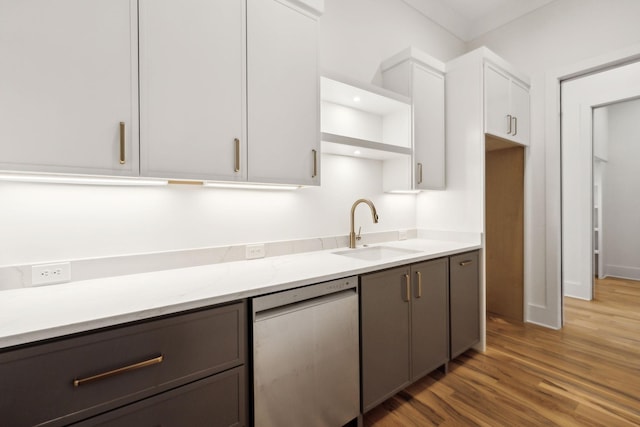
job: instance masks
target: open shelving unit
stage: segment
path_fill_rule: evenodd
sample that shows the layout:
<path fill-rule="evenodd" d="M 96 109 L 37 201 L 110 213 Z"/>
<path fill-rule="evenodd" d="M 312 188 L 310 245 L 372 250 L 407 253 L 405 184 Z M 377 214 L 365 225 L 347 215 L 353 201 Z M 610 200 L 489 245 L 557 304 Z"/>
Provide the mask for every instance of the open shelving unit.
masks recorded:
<path fill-rule="evenodd" d="M 321 136 L 323 153 L 378 160 L 383 162 L 383 190 L 387 192 L 406 191 L 411 189 L 411 168 L 413 151 L 411 133 L 411 99 L 380 87 L 351 80 L 347 78 L 324 74 L 321 78 Z"/>

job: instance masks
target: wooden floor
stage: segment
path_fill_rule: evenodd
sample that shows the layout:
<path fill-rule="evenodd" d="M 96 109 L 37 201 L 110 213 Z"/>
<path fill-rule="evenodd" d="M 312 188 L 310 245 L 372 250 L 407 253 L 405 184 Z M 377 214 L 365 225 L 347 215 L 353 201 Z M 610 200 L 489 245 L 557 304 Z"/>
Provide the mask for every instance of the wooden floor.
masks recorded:
<path fill-rule="evenodd" d="M 597 281 L 595 301 L 588 302 L 569 298 L 565 298 L 565 327 L 559 331 L 492 317 L 487 320 L 487 352 L 483 354 L 470 351 L 449 364 L 449 374 L 434 373 L 365 414 L 365 426 L 536 426 L 640 426 L 640 282 L 612 279 Z"/>

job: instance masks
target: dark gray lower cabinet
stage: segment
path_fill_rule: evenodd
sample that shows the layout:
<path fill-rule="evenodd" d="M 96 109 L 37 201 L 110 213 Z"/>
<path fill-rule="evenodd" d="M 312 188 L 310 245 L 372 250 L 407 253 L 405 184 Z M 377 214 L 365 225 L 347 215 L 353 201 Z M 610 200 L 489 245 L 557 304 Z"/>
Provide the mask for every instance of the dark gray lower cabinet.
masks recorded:
<path fill-rule="evenodd" d="M 171 427 L 216 427 L 239 426 L 244 425 L 246 408 L 244 396 L 245 390 L 245 372 L 244 367 L 239 367 L 178 388 L 90 419 L 73 425 L 79 427 L 152 427 L 156 426 Z"/>
<path fill-rule="evenodd" d="M 448 327 L 448 258 L 443 258 L 361 276 L 362 403 L 364 413 L 405 387 L 448 361 L 449 342 Z"/>
<path fill-rule="evenodd" d="M 411 266 L 413 283 L 412 314 L 412 359 L 412 380 L 414 381 L 420 378 L 446 363 L 449 359 L 449 347 L 448 272 L 449 266 L 447 257 L 437 260 L 420 263 Z"/>
<path fill-rule="evenodd" d="M 450 310 L 451 346 L 450 350 L 451 360 L 479 342 L 480 337 L 479 288 L 479 252 L 475 251 L 450 257 Z"/>
<path fill-rule="evenodd" d="M 245 410 L 246 379 L 244 374 L 247 348 L 246 302 L 237 303 L 96 331 L 0 353 L 0 424 L 14 427 L 40 425 L 49 426 L 68 425 L 149 398 L 163 401 L 165 419 L 179 419 L 185 413 L 176 413 L 170 417 L 171 399 L 159 396 L 166 391 L 180 395 L 180 388 L 195 381 L 208 381 L 199 384 L 218 391 L 213 394 L 219 397 L 223 394 L 233 400 L 229 408 L 222 411 L 220 420 L 216 414 L 209 422 L 195 425 L 241 425 L 246 421 Z M 189 393 L 195 403 L 207 405 L 194 413 L 196 417 L 219 413 L 211 410 L 217 405 L 201 391 Z M 236 368 L 243 372 L 233 374 L 225 381 L 214 379 Z M 175 404 L 175 408 L 184 408 L 184 397 Z M 163 425 L 193 425 L 189 423 L 169 423 L 163 421 Z M 230 424 L 219 421 L 233 418 Z M 236 415 L 230 417 L 229 410 Z M 243 408 L 239 415 L 237 408 Z"/>
<path fill-rule="evenodd" d="M 362 405 L 364 413 L 406 386 L 410 379 L 409 365 L 410 311 L 407 295 L 406 277 L 411 273 L 409 267 L 401 267 L 361 276 L 361 333 Z"/>

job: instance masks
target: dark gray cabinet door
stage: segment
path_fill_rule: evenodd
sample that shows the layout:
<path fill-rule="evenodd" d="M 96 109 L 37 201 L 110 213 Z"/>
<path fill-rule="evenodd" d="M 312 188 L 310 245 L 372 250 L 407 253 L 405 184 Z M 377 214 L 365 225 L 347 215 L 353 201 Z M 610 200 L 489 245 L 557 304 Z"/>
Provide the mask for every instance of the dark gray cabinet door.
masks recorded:
<path fill-rule="evenodd" d="M 98 426 L 103 427 L 153 427 L 157 426 L 170 427 L 220 427 L 245 426 L 245 403 L 246 392 L 245 367 L 241 366 L 156 396 L 124 407 L 74 425 L 78 427 Z"/>
<path fill-rule="evenodd" d="M 452 359 L 456 357 L 480 341 L 480 332 L 479 323 L 480 319 L 479 308 L 479 251 L 475 251 L 450 257 L 450 335 L 451 347 L 450 354 Z"/>
<path fill-rule="evenodd" d="M 411 351 L 412 381 L 417 380 L 447 362 L 449 354 L 449 334 L 448 325 L 449 321 L 448 284 L 449 266 L 447 257 L 412 265 L 411 340 Z"/>
<path fill-rule="evenodd" d="M 410 268 L 406 266 L 361 276 L 361 311 L 362 371 L 362 398 L 363 412 L 367 411 L 406 386 L 410 380 L 409 351 L 409 292 Z"/>

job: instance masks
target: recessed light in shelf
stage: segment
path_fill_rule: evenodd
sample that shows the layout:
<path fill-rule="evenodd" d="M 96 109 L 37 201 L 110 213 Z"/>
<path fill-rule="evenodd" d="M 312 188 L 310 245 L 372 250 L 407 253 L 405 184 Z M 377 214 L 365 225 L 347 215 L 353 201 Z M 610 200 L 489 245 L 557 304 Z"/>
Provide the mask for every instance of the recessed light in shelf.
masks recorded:
<path fill-rule="evenodd" d="M 361 101 L 361 98 L 358 96 L 354 96 L 353 99 L 353 101 L 357 103 Z"/>
<path fill-rule="evenodd" d="M 352 153 L 356 156 L 360 156 L 361 155 L 361 151 L 360 150 L 356 150 Z"/>

